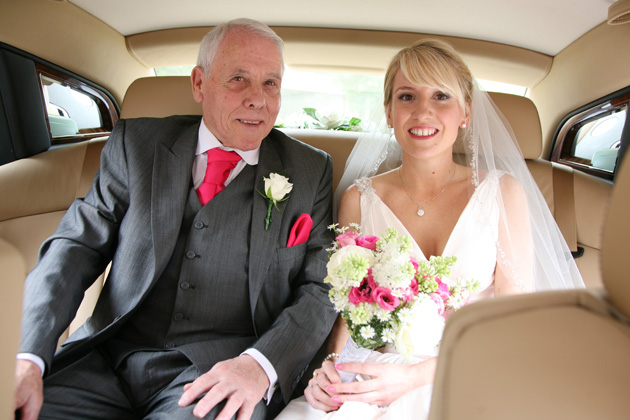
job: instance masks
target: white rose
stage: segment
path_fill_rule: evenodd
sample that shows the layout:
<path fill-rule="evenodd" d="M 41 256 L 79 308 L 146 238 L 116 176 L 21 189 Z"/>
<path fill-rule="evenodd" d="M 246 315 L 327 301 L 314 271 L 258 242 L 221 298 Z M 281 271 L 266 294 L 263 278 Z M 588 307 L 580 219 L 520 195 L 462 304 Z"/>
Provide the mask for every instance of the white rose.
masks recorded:
<path fill-rule="evenodd" d="M 330 278 L 331 276 L 333 286 L 338 288 L 353 287 L 359 286 L 350 280 L 352 279 L 340 278 L 335 274 L 337 270 L 344 262 L 347 257 L 352 254 L 367 259 L 370 266 L 373 264 L 374 258 L 372 250 L 355 245 L 349 245 L 341 248 L 332 255 L 327 265 L 327 271 Z M 360 284 L 361 279 L 354 279 L 355 283 L 358 280 Z"/>
<path fill-rule="evenodd" d="M 293 188 L 293 183 L 288 182 L 288 178 L 281 175 L 275 173 L 271 173 L 269 178 L 264 177 L 264 183 L 265 193 L 269 199 L 275 202 L 281 201 Z"/>
<path fill-rule="evenodd" d="M 338 115 L 336 112 L 332 112 L 320 117 L 320 122 L 328 129 L 333 129 L 340 125 L 342 121 L 342 119 L 339 114 Z"/>
<path fill-rule="evenodd" d="M 443 317 L 438 314 L 438 308 L 434 301 L 426 295 L 421 294 L 413 304 L 408 319 L 398 329 L 395 340 L 395 347 L 409 362 L 412 356 L 433 356 L 437 354 L 436 347 L 441 339 L 445 323 Z"/>

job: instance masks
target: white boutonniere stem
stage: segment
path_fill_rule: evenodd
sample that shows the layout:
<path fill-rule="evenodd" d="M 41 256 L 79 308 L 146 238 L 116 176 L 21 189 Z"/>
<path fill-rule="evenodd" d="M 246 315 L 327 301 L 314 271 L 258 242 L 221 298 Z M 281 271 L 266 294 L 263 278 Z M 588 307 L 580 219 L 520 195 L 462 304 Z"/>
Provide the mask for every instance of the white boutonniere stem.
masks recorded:
<path fill-rule="evenodd" d="M 288 195 L 291 191 L 293 187 L 293 184 L 289 182 L 289 178 L 276 173 L 271 173 L 268 178 L 264 176 L 264 192 L 257 191 L 269 202 L 267 213 L 265 220 L 265 230 L 267 230 L 272 220 L 271 216 L 272 208 L 274 207 L 279 211 L 277 204 L 288 199 Z"/>

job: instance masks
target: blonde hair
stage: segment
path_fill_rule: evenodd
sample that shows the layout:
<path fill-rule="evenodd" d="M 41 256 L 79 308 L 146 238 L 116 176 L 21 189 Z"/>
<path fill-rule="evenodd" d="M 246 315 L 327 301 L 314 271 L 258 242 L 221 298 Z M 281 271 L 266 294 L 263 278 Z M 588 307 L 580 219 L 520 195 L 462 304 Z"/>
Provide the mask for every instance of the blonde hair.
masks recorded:
<path fill-rule="evenodd" d="M 393 80 L 400 69 L 407 79 L 416 85 L 434 87 L 444 91 L 456 97 L 463 111 L 466 104 L 472 104 L 473 79 L 470 71 L 459 55 L 451 45 L 443 41 L 435 39 L 422 39 L 398 52 L 391 61 L 385 76 L 384 89 L 384 105 L 386 110 L 390 109 L 393 92 Z"/>

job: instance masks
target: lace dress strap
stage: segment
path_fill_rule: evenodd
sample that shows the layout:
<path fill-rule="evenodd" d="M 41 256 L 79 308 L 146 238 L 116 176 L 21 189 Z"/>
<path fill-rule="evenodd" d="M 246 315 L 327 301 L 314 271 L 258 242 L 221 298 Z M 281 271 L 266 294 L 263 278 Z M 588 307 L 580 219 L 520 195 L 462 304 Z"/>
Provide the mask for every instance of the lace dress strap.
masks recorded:
<path fill-rule="evenodd" d="M 356 186 L 362 197 L 364 197 L 371 201 L 376 193 L 372 185 L 371 178 L 363 177 L 356 180 L 353 184 Z"/>

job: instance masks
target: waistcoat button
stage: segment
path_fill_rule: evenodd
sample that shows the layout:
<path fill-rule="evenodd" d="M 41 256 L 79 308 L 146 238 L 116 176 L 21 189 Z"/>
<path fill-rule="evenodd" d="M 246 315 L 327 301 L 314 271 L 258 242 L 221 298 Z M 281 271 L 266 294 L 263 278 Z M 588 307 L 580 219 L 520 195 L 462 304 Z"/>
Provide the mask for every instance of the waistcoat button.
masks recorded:
<path fill-rule="evenodd" d="M 174 343 L 170 341 L 164 344 L 166 345 L 164 347 L 167 349 L 171 349 L 175 347 L 175 343 Z"/>
<path fill-rule="evenodd" d="M 186 256 L 188 259 L 192 259 L 196 257 L 197 254 L 193 251 L 187 251 Z"/>
<path fill-rule="evenodd" d="M 175 313 L 173 318 L 174 318 L 175 321 L 182 321 L 184 317 L 182 313 Z"/>
<path fill-rule="evenodd" d="M 186 290 L 190 288 L 190 284 L 189 283 L 184 281 L 180 283 L 180 288 L 184 290 Z"/>
<path fill-rule="evenodd" d="M 199 229 L 205 228 L 204 227 L 204 223 L 200 221 L 198 221 L 194 223 L 194 228 Z"/>

